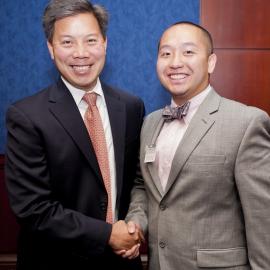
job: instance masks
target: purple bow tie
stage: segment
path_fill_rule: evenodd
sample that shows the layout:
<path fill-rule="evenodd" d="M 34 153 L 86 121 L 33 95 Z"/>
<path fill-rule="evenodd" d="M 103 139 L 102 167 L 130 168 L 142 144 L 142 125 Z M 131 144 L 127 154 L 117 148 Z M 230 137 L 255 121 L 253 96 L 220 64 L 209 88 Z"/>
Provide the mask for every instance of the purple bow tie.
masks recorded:
<path fill-rule="evenodd" d="M 190 104 L 190 102 L 189 101 L 184 104 L 180 106 L 175 107 L 169 106 L 167 105 L 163 110 L 162 115 L 166 122 L 167 121 L 173 121 L 175 119 L 182 119 L 185 115 L 186 117 Z"/>

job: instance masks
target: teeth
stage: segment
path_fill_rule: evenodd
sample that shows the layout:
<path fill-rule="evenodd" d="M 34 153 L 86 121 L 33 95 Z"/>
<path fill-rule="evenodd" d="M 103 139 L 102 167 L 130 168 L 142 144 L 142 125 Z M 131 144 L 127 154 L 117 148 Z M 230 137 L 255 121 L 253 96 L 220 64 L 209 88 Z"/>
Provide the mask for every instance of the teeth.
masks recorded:
<path fill-rule="evenodd" d="M 89 69 L 91 67 L 88 65 L 86 66 L 72 66 L 73 68 L 74 69 L 78 71 L 85 71 Z"/>
<path fill-rule="evenodd" d="M 185 74 L 172 74 L 168 76 L 172 79 L 183 79 L 187 77 L 187 75 Z"/>

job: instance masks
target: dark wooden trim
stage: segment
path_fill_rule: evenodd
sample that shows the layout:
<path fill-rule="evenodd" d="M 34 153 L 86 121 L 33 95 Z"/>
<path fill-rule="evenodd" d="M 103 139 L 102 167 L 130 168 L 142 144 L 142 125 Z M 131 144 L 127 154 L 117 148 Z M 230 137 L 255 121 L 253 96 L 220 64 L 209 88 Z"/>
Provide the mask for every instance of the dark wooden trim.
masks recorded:
<path fill-rule="evenodd" d="M 17 259 L 17 255 L 15 254 L 0 254 L 0 263 L 1 265 L 6 264 L 12 264 L 16 263 Z"/>
<path fill-rule="evenodd" d="M 146 270 L 148 269 L 148 256 L 146 254 L 142 254 L 141 256 L 141 260 L 143 265 L 143 269 Z"/>
<path fill-rule="evenodd" d="M 0 154 L 0 170 L 3 170 L 4 168 L 4 163 L 5 159 L 4 155 Z"/>
<path fill-rule="evenodd" d="M 0 214 L 0 221 L 1 219 L 0 226 L 0 254 L 15 254 L 16 252 L 18 228 L 18 223 L 17 225 L 16 219 L 10 208 L 9 203 L 8 196 L 5 183 L 4 175 L 5 175 L 4 171 L 4 167 L 5 159 L 4 155 L 0 155 L 0 207 L 1 205 Z"/>
<path fill-rule="evenodd" d="M 0 270 L 15 270 L 16 268 L 17 257 L 16 254 L 0 254 Z M 147 259 L 147 255 L 141 255 L 141 259 L 143 264 L 143 269 L 146 270 L 148 269 Z"/>
<path fill-rule="evenodd" d="M 17 258 L 16 254 L 0 254 L 0 270 L 15 270 L 16 268 L 16 264 Z"/>

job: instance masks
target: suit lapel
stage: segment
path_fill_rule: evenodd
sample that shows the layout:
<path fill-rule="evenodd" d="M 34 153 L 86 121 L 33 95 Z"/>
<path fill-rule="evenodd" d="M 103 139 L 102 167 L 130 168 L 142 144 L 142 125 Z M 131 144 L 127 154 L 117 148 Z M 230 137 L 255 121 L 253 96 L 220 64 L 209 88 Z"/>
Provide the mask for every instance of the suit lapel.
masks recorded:
<path fill-rule="evenodd" d="M 116 172 L 117 197 L 120 197 L 122 188 L 123 181 L 122 177 L 123 173 L 124 155 L 125 149 L 125 143 L 126 121 L 126 109 L 125 104 L 120 99 L 119 95 L 110 88 L 102 84 L 102 86 L 106 102 L 106 104 L 109 116 L 112 135 L 113 140 L 115 160 Z"/>
<path fill-rule="evenodd" d="M 149 132 L 152 131 L 152 134 L 149 134 L 149 145 L 147 145 L 145 146 L 155 145 L 156 143 L 157 138 L 162 128 L 164 123 L 164 119 L 162 117 L 161 113 L 159 113 L 156 120 L 153 124 L 153 125 L 149 130 Z M 146 164 L 152 177 L 153 183 L 156 188 L 161 196 L 163 196 L 164 192 L 163 188 L 162 188 L 160 179 L 156 167 L 154 166 L 154 162 L 150 162 Z"/>
<path fill-rule="evenodd" d="M 98 164 L 90 138 L 79 111 L 76 105 L 72 96 L 62 81 L 63 80 L 58 80 L 57 87 L 53 88 L 50 94 L 49 107 L 50 110 L 55 117 L 61 124 L 66 131 L 70 136 L 74 142 L 78 147 L 90 164 L 97 176 L 102 182 L 102 177 L 99 168 Z"/>
<path fill-rule="evenodd" d="M 171 187 L 176 180 L 187 160 L 193 151 L 207 133 L 214 123 L 215 122 L 216 114 L 215 114 L 218 110 L 219 105 L 221 97 L 214 91 L 211 91 L 201 105 L 191 121 L 187 130 L 177 149 L 171 166 L 171 170 L 166 187 L 165 194 L 169 191 Z"/>

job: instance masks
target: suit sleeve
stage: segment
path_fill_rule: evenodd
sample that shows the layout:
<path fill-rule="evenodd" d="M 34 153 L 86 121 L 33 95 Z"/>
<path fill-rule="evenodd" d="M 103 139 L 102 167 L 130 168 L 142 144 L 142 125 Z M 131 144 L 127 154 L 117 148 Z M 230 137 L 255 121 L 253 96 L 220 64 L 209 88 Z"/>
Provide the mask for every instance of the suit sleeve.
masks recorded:
<path fill-rule="evenodd" d="M 126 222 L 131 221 L 132 221 L 139 225 L 145 235 L 147 231 L 148 222 L 147 215 L 147 197 L 144 186 L 143 181 L 141 178 L 137 178 L 135 181 L 134 187 L 133 187 L 131 195 L 131 201 L 128 213 L 126 218 Z"/>
<path fill-rule="evenodd" d="M 138 160 L 138 163 L 136 175 L 137 176 L 134 182 L 134 185 L 131 192 L 131 201 L 129 207 L 128 213 L 126 217 L 126 222 L 131 221 L 132 221 L 139 225 L 143 232 L 146 234 L 148 225 L 148 215 L 147 210 L 148 206 L 147 205 L 148 201 L 143 178 L 141 173 L 140 164 L 140 160 Z M 144 123 L 142 129 L 144 128 L 145 122 Z"/>
<path fill-rule="evenodd" d="M 12 105 L 8 110 L 6 119 L 7 129 L 6 166 L 5 170 L 6 174 L 6 181 L 11 207 L 15 214 L 22 228 L 40 239 L 44 239 L 52 243 L 65 243 L 66 248 L 71 250 L 72 253 L 85 257 L 102 253 L 106 247 L 111 231 L 111 225 L 99 220 L 89 217 L 71 209 L 65 208 L 53 195 L 50 178 L 50 171 L 46 151 L 42 137 L 42 133 L 21 110 Z"/>
<path fill-rule="evenodd" d="M 269 269 L 270 265 L 270 258 L 269 254 L 270 246 L 270 176 L 270 119 L 265 113 L 259 112 L 251 119 L 241 143 L 239 149 L 235 166 L 235 174 L 236 184 L 239 192 L 240 200 L 242 205 L 245 223 L 247 245 L 248 249 L 248 254 L 250 265 L 253 270 Z"/>

